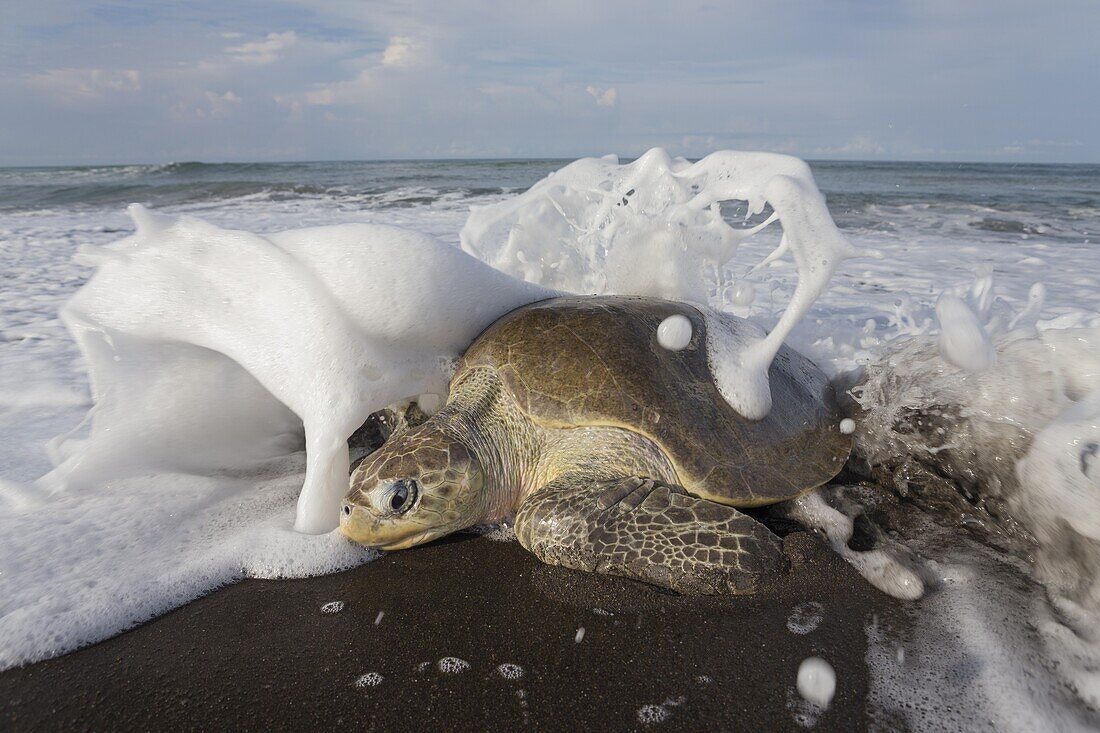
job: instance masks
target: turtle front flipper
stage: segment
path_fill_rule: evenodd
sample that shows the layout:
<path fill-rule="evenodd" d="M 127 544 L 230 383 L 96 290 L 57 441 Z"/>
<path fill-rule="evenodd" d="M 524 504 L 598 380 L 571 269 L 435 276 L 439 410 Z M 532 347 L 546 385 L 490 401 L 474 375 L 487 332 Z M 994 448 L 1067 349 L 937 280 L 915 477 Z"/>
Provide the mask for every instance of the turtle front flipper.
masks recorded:
<path fill-rule="evenodd" d="M 546 563 L 632 578 L 687 594 L 751 594 L 787 568 L 780 540 L 762 525 L 734 508 L 687 495 L 682 488 L 641 477 L 626 477 L 600 481 L 581 475 L 571 475 L 554 481 L 530 494 L 523 502 L 516 517 L 515 530 L 521 544 Z"/>

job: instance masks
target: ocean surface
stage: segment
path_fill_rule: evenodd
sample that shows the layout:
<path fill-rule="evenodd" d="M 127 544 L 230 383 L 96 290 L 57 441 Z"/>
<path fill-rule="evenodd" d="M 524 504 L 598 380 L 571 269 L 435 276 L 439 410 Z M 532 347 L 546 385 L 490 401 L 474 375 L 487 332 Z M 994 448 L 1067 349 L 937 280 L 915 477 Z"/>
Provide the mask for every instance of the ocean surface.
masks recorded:
<path fill-rule="evenodd" d="M 142 165 L 60 168 L 0 168 L 0 213 L 7 215 L 79 214 L 117 210 L 137 201 L 153 208 L 194 211 L 243 207 L 262 202 L 269 211 L 293 210 L 295 201 L 328 211 L 354 212 L 423 207 L 461 207 L 490 201 L 526 189 L 546 175 L 572 161 L 564 160 L 479 160 L 212 164 L 195 162 Z M 838 225 L 853 231 L 895 231 L 909 227 L 945 230 L 958 234 L 968 231 L 1007 235 L 1040 235 L 1064 241 L 1087 241 L 1100 213 L 1100 165 L 1068 165 L 809 161 Z"/>
<path fill-rule="evenodd" d="M 0 411 L 35 405 L 34 394 L 61 405 L 42 410 L 30 426 L 20 418 L 19 435 L 0 446 L 0 477 L 28 481 L 50 468 L 42 443 L 74 422 L 71 402 L 86 405 L 84 380 L 76 352 L 56 317 L 57 309 L 92 273 L 72 258 L 82 244 L 101 245 L 126 236 L 133 228 L 124 207 L 136 202 L 165 213 L 193 215 L 222 226 L 262 233 L 307 226 L 364 221 L 403 225 L 455 244 L 470 207 L 494 203 L 521 192 L 569 160 L 451 160 L 443 161 L 181 164 L 0 169 Z M 888 264 L 854 260 L 819 305 L 881 319 L 896 311 L 899 300 L 969 279 L 977 266 L 990 267 L 1005 299 L 1023 303 L 1033 281 L 1048 284 L 1046 318 L 1099 308 L 1100 166 L 949 163 L 810 162 L 837 225 L 854 244 L 889 252 Z M 740 212 L 728 206 L 731 221 Z"/>
<path fill-rule="evenodd" d="M 842 261 L 827 289 L 787 339 L 834 376 L 873 365 L 909 337 L 935 339 L 943 326 L 935 306 L 945 292 L 972 303 L 977 331 L 1012 331 L 1018 321 L 1066 339 L 1042 343 L 1032 327 L 1026 360 L 1005 360 L 987 381 L 948 381 L 954 399 L 973 411 L 1001 403 L 1039 406 L 1023 428 L 1048 440 L 1030 468 L 1055 498 L 1070 496 L 1084 521 L 1075 525 L 1080 534 L 1100 540 L 1100 501 L 1095 494 L 1062 492 L 1061 471 L 1060 435 L 1088 429 L 1083 411 L 1056 417 L 1065 403 L 1030 394 L 1027 368 L 1056 351 L 1053 371 L 1066 374 L 1066 394 L 1092 392 L 1100 411 L 1100 388 L 1075 335 L 1100 325 L 1100 166 L 831 162 L 810 162 L 812 173 L 842 234 L 868 256 Z M 563 160 L 454 161 L 215 164 L 188 162 L 159 165 L 0 169 L 0 527 L 49 544 L 54 535 L 19 505 L 24 488 L 68 456 L 58 436 L 82 437 L 92 402 L 87 366 L 57 311 L 94 273 L 87 252 L 128 237 L 136 228 L 126 208 L 136 202 L 158 213 L 200 219 L 180 228 L 184 238 L 206 231 L 216 241 L 235 241 L 227 229 L 264 235 L 299 228 L 358 222 L 403 226 L 455 246 L 472 209 L 510 200 L 571 161 Z M 160 476 L 157 484 L 121 481 L 81 500 L 96 508 L 96 519 L 70 518 L 76 529 L 87 528 L 88 567 L 119 584 L 118 591 L 80 587 L 94 602 L 43 601 L 24 587 L 24 602 L 0 592 L 0 663 L 40 657 L 111 634 L 246 573 L 266 577 L 330 569 L 357 562 L 334 540 L 295 535 L 288 530 L 305 463 L 300 451 L 260 476 Z M 970 550 L 941 560 L 936 571 L 952 592 L 933 595 L 926 604 L 924 666 L 905 666 L 889 641 L 879 645 L 876 672 L 882 704 L 929 712 L 929 696 L 965 689 L 952 699 L 957 711 L 980 707 L 984 719 L 1024 729 L 1053 715 L 1070 727 L 1088 727 L 1100 705 L 1100 642 L 1066 620 L 1078 612 L 1064 603 L 1052 612 L 1040 592 L 998 580 L 1015 562 Z M 771 328 L 794 292 L 796 269 L 789 257 L 754 269 L 781 241 L 777 225 L 745 241 L 730 264 L 717 273 L 710 301 Z M 180 524 L 177 515 L 150 515 L 144 502 L 163 490 L 184 508 L 190 494 L 205 497 L 176 538 L 148 530 Z M 275 545 L 285 555 L 325 559 L 289 572 L 271 560 Z M 745 205 L 724 201 L 720 213 L 732 224 L 744 221 Z M 77 636 L 53 637 L 35 619 L 49 616 Z M 35 577 L 34 568 L 16 557 L 7 577 Z M 144 288 L 137 282 L 118 285 L 119 300 Z M 239 290 L 246 264 L 227 276 Z M 158 557 L 172 573 L 162 573 L 143 557 Z M 259 526 L 226 526 L 262 514 Z M 924 717 L 913 728 L 938 728 L 937 719 Z M 130 497 L 113 522 L 112 501 Z M 916 379 L 943 377 L 941 364 Z M 961 637 L 943 632 L 968 623 Z M 1058 667 L 1065 679 L 1036 670 Z M 660 272 L 663 259 L 642 264 Z M 216 539 L 225 552 L 206 552 Z M 1007 618 L 995 606 L 1015 609 Z M 951 723 L 966 730 L 966 718 Z"/>

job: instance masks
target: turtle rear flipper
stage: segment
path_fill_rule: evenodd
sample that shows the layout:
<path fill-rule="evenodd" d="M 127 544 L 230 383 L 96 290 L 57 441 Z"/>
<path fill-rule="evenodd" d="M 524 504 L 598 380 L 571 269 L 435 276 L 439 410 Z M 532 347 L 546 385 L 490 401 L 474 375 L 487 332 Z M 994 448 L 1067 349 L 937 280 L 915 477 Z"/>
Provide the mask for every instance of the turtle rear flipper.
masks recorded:
<path fill-rule="evenodd" d="M 734 508 L 687 495 L 682 488 L 641 477 L 623 477 L 606 481 L 574 474 L 554 481 L 530 494 L 523 502 L 516 517 L 515 530 L 521 544 L 546 563 L 632 578 L 690 594 L 750 594 L 787 569 L 780 540 L 762 525 Z"/>

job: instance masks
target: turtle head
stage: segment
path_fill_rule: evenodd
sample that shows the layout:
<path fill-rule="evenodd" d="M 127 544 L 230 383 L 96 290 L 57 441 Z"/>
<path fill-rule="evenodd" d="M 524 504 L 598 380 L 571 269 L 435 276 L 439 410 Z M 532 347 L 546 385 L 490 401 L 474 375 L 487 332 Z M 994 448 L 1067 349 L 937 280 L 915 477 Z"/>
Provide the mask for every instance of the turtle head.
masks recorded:
<path fill-rule="evenodd" d="M 474 525 L 483 518 L 486 510 L 483 472 L 476 458 L 466 445 L 435 427 L 429 422 L 394 436 L 364 461 L 351 476 L 350 487 L 341 508 L 341 530 L 348 538 L 365 545 L 386 550 L 405 549 Z"/>

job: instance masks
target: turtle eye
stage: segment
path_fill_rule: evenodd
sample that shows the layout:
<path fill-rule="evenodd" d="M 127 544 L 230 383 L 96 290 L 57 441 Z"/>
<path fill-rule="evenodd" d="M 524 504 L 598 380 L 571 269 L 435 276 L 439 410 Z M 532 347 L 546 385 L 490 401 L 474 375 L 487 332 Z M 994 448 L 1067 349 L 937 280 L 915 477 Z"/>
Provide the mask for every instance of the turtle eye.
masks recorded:
<path fill-rule="evenodd" d="M 417 498 L 418 490 L 416 481 L 411 479 L 400 479 L 393 483 L 384 500 L 388 505 L 389 509 L 396 513 L 404 513 L 411 507 Z"/>

